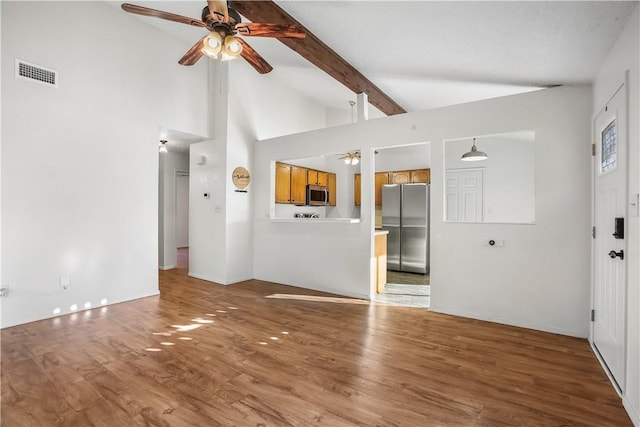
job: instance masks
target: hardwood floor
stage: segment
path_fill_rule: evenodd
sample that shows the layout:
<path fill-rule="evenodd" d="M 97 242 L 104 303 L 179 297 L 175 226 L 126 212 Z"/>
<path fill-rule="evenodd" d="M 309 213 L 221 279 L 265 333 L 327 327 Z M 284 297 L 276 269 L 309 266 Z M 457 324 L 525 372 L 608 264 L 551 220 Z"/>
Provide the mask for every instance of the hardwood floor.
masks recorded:
<path fill-rule="evenodd" d="M 26 426 L 394 426 L 631 426 L 621 403 L 585 340 L 428 312 L 421 309 L 374 304 L 260 281 L 249 281 L 225 287 L 187 277 L 184 268 L 160 272 L 161 297 L 152 297 L 2 330 L 1 426 Z"/>

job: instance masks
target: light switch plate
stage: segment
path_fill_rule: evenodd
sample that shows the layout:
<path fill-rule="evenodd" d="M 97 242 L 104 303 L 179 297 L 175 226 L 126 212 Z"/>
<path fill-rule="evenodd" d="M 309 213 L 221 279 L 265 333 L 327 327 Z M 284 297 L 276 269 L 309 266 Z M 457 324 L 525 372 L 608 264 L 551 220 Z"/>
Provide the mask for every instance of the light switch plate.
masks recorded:
<path fill-rule="evenodd" d="M 59 279 L 59 284 L 61 288 L 66 290 L 69 287 L 70 283 L 70 276 L 60 276 Z"/>

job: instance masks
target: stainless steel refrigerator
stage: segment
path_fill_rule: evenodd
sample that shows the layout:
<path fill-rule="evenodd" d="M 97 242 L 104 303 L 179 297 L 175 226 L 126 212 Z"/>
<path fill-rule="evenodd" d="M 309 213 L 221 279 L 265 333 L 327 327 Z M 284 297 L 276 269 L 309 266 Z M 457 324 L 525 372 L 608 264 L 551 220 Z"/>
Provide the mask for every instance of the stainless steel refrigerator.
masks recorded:
<path fill-rule="evenodd" d="M 429 265 L 429 209 L 430 189 L 428 184 L 392 184 L 382 186 L 382 229 L 389 231 L 387 239 L 387 269 L 391 270 L 426 274 L 430 272 Z"/>

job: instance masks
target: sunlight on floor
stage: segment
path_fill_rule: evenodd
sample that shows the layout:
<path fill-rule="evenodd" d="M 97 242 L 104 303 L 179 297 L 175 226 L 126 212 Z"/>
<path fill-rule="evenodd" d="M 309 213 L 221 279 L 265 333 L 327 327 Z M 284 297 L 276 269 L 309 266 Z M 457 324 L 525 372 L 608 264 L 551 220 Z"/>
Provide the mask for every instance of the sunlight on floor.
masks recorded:
<path fill-rule="evenodd" d="M 331 297 L 315 296 L 308 295 L 290 294 L 273 294 L 265 297 L 266 298 L 278 299 L 299 300 L 303 301 L 326 302 L 339 303 L 346 304 L 350 304 L 369 305 L 370 301 L 366 300 L 350 298 Z"/>

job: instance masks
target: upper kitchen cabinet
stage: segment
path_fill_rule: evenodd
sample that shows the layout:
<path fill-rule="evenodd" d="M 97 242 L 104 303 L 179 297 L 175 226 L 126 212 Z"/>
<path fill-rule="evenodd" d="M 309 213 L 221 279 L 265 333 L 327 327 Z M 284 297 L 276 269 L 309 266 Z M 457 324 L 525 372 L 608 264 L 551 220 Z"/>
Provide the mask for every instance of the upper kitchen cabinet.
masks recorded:
<path fill-rule="evenodd" d="M 393 184 L 406 184 L 411 182 L 411 171 L 406 170 L 408 171 L 399 171 L 389 172 L 390 182 L 388 183 Z"/>
<path fill-rule="evenodd" d="M 411 183 L 425 183 L 429 184 L 430 182 L 430 169 L 421 169 L 419 170 L 412 170 L 410 173 L 410 177 Z"/>
<path fill-rule="evenodd" d="M 275 171 L 275 203 L 291 203 L 291 166 L 287 164 L 276 162 Z"/>
<path fill-rule="evenodd" d="M 383 185 L 389 184 L 389 173 L 385 172 L 379 172 L 375 174 L 375 205 L 382 206 L 382 189 Z"/>
<path fill-rule="evenodd" d="M 417 169 L 415 170 L 409 170 L 397 171 L 389 172 L 389 184 L 424 183 L 430 184 L 430 169 Z"/>
<path fill-rule="evenodd" d="M 308 169 L 307 172 L 307 183 L 313 185 L 317 185 L 318 183 L 318 170 Z"/>
<path fill-rule="evenodd" d="M 312 169 L 308 169 L 307 174 L 307 183 L 313 185 L 328 186 L 328 172 L 321 171 Z"/>
<path fill-rule="evenodd" d="M 354 205 L 359 206 L 361 205 L 361 173 L 360 175 L 359 173 L 354 175 Z"/>
<path fill-rule="evenodd" d="M 284 204 L 291 204 L 302 205 L 306 204 L 307 184 L 316 185 L 327 187 L 329 194 L 329 206 L 336 206 L 336 174 L 281 162 L 276 162 L 275 167 L 275 203 Z"/>
<path fill-rule="evenodd" d="M 379 172 L 375 173 L 375 206 L 382 206 L 382 187 L 387 184 L 428 183 L 430 183 L 430 169 L 416 169 L 418 170 L 413 170 L 386 172 Z M 361 174 L 355 174 L 354 179 L 354 204 L 359 207 L 361 203 L 360 195 L 361 185 Z"/>
<path fill-rule="evenodd" d="M 300 205 L 304 205 L 306 202 L 307 170 L 308 169 L 296 166 L 291 166 L 291 203 Z"/>
<path fill-rule="evenodd" d="M 316 171 L 317 173 L 317 185 L 324 186 L 328 187 L 328 178 L 329 174 L 328 172 Z"/>
<path fill-rule="evenodd" d="M 337 177 L 335 173 L 327 173 L 327 181 L 328 181 L 327 185 L 329 193 L 329 205 L 332 206 L 336 206 L 337 196 L 336 192 L 337 186 Z"/>

